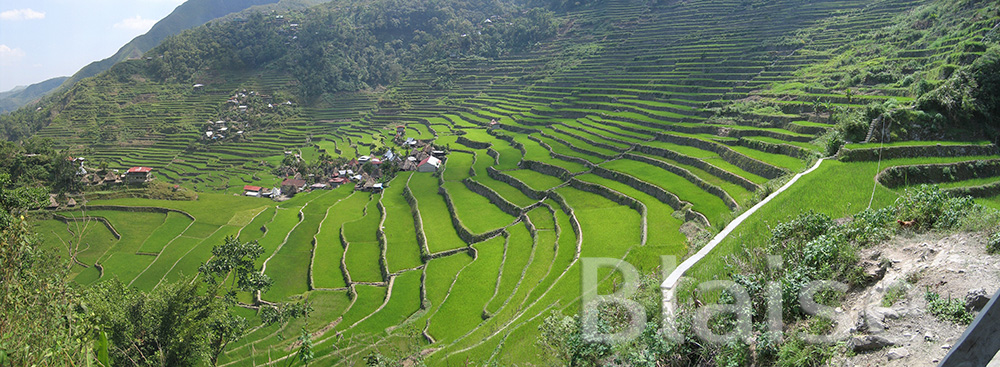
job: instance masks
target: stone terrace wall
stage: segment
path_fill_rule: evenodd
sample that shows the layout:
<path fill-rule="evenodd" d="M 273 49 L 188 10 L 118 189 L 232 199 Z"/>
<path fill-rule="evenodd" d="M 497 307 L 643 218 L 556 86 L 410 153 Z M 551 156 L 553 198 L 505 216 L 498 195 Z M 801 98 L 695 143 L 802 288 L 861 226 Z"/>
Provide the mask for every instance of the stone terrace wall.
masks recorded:
<path fill-rule="evenodd" d="M 638 145 L 635 150 L 642 153 L 658 156 L 672 160 L 682 164 L 693 166 L 731 183 L 738 185 L 752 192 L 761 188 L 758 185 L 740 176 L 712 165 L 702 160 L 684 155 L 670 150 L 641 145 Z"/>
<path fill-rule="evenodd" d="M 911 158 L 918 157 L 947 157 L 970 156 L 993 155 L 998 154 L 997 146 L 990 144 L 988 145 L 938 145 L 916 146 L 897 146 L 881 148 L 881 159 Z M 880 159 L 880 148 L 874 148 L 863 148 L 853 149 L 843 148 L 838 152 L 837 157 L 842 161 L 875 161 Z"/>
<path fill-rule="evenodd" d="M 786 170 L 752 158 L 735 151 L 728 147 L 720 143 L 711 142 L 699 139 L 667 134 L 657 133 L 656 139 L 660 141 L 681 145 L 691 146 L 697 148 L 714 152 L 720 155 L 722 159 L 746 171 L 768 179 L 774 179 L 782 176 L 788 173 Z"/>
<path fill-rule="evenodd" d="M 939 164 L 932 164 L 897 166 L 888 168 L 879 173 L 875 178 L 882 184 L 891 188 L 907 185 L 940 183 L 967 180 L 976 178 L 1000 176 L 1000 159 L 992 159 Z"/>
<path fill-rule="evenodd" d="M 729 194 L 719 187 L 708 183 L 686 169 L 658 160 L 630 153 L 626 153 L 623 158 L 639 161 L 661 168 L 682 177 L 698 186 L 702 189 L 723 200 L 730 210 L 736 210 L 740 207 Z"/>

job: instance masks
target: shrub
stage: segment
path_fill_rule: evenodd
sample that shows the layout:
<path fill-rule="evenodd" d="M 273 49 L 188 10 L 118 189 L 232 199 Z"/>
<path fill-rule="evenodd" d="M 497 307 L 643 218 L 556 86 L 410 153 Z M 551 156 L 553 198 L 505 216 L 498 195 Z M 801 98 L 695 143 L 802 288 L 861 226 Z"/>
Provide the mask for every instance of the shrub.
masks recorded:
<path fill-rule="evenodd" d="M 893 306 L 896 302 L 906 297 L 906 294 L 908 287 L 905 283 L 895 283 L 888 288 L 886 292 L 883 296 L 881 303 L 883 307 L 889 307 Z"/>
<path fill-rule="evenodd" d="M 906 221 L 914 220 L 914 227 L 921 229 L 928 229 L 933 228 L 946 229 L 954 226 L 971 211 L 975 208 L 975 204 L 970 197 L 954 198 L 935 186 L 922 185 L 914 190 L 907 190 L 904 195 L 897 199 L 894 205 L 897 220 Z"/>
<path fill-rule="evenodd" d="M 1000 252 L 1000 230 L 996 230 L 990 235 L 987 240 L 987 252 L 990 254 L 995 254 Z"/>
<path fill-rule="evenodd" d="M 836 351 L 836 347 L 829 345 L 808 343 L 794 335 L 782 344 L 778 352 L 778 359 L 775 365 L 782 367 L 794 367 L 821 366 L 825 365 L 832 357 Z"/>
<path fill-rule="evenodd" d="M 935 292 L 927 291 L 924 296 L 928 303 L 927 308 L 928 312 L 939 319 L 965 325 L 971 323 L 973 316 L 965 308 L 965 304 L 961 299 L 943 298 Z"/>

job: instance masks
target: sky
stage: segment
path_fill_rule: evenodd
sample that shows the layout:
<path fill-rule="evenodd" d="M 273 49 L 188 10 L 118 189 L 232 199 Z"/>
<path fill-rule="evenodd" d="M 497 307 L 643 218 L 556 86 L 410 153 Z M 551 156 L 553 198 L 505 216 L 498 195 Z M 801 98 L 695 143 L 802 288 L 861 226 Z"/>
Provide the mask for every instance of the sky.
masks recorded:
<path fill-rule="evenodd" d="M 54 77 L 70 76 L 87 64 L 112 56 L 122 46 L 135 37 L 145 33 L 159 20 L 165 17 L 185 0 L 0 0 L 0 92 L 19 86 L 34 84 Z"/>

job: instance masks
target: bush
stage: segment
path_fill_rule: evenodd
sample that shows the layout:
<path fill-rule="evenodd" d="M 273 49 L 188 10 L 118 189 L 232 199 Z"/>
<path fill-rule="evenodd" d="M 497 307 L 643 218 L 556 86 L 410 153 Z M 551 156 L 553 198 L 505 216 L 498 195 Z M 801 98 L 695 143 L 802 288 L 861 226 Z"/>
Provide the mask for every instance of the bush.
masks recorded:
<path fill-rule="evenodd" d="M 836 347 L 829 345 L 808 343 L 794 335 L 781 345 L 778 354 L 778 359 L 775 365 L 783 367 L 794 367 L 823 366 L 830 360 L 836 351 Z"/>
<path fill-rule="evenodd" d="M 904 283 L 897 283 L 892 285 L 891 285 L 883 296 L 881 304 L 884 307 L 889 307 L 893 306 L 896 302 L 906 297 L 906 293 L 908 288 L 908 285 Z"/>
<path fill-rule="evenodd" d="M 987 238 L 987 252 L 990 254 L 995 254 L 1000 252 L 1000 230 L 994 232 Z"/>
<path fill-rule="evenodd" d="M 924 296 L 928 303 L 927 308 L 929 313 L 933 315 L 939 319 L 965 325 L 969 324 L 973 319 L 972 314 L 966 311 L 964 302 L 962 300 L 949 298 L 945 299 L 935 292 L 927 291 Z"/>
<path fill-rule="evenodd" d="M 936 186 L 922 185 L 914 190 L 907 190 L 904 195 L 897 199 L 894 205 L 896 212 L 896 219 L 902 221 L 914 221 L 914 228 L 929 229 L 933 228 L 944 229 L 950 228 L 958 224 L 963 217 L 977 207 L 970 197 L 954 198 Z"/>

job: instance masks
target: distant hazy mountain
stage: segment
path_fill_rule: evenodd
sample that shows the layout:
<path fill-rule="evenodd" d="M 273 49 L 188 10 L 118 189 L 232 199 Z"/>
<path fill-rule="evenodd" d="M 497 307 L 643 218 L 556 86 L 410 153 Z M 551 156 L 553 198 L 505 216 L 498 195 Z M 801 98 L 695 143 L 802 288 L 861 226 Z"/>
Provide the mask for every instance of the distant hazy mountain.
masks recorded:
<path fill-rule="evenodd" d="M 81 79 L 96 75 L 108 69 L 117 62 L 140 56 L 160 43 L 164 39 L 181 31 L 199 26 L 211 20 L 258 5 L 277 3 L 279 0 L 189 0 L 179 6 L 166 17 L 156 23 L 146 34 L 138 36 L 118 50 L 118 52 L 109 58 L 91 63 L 80 70 L 67 81 L 67 86 Z"/>
<path fill-rule="evenodd" d="M 0 93 L 0 113 L 5 113 L 16 109 L 22 106 L 32 102 L 45 95 L 65 82 L 70 77 L 58 77 L 28 86 L 19 86 L 9 91 Z"/>
<path fill-rule="evenodd" d="M 279 3 L 279 0 L 189 0 L 178 7 L 166 17 L 157 22 L 146 34 L 138 36 L 122 47 L 113 56 L 87 65 L 71 77 L 56 78 L 21 88 L 17 88 L 0 94 L 0 113 L 9 112 L 36 100 L 62 85 L 71 86 L 78 80 L 96 75 L 108 69 L 117 62 L 140 56 L 157 45 L 163 40 L 184 30 L 196 27 L 214 19 L 242 11 L 254 6 Z M 282 6 L 296 7 L 302 4 L 315 4 L 323 1 L 314 0 L 282 1 Z"/>

